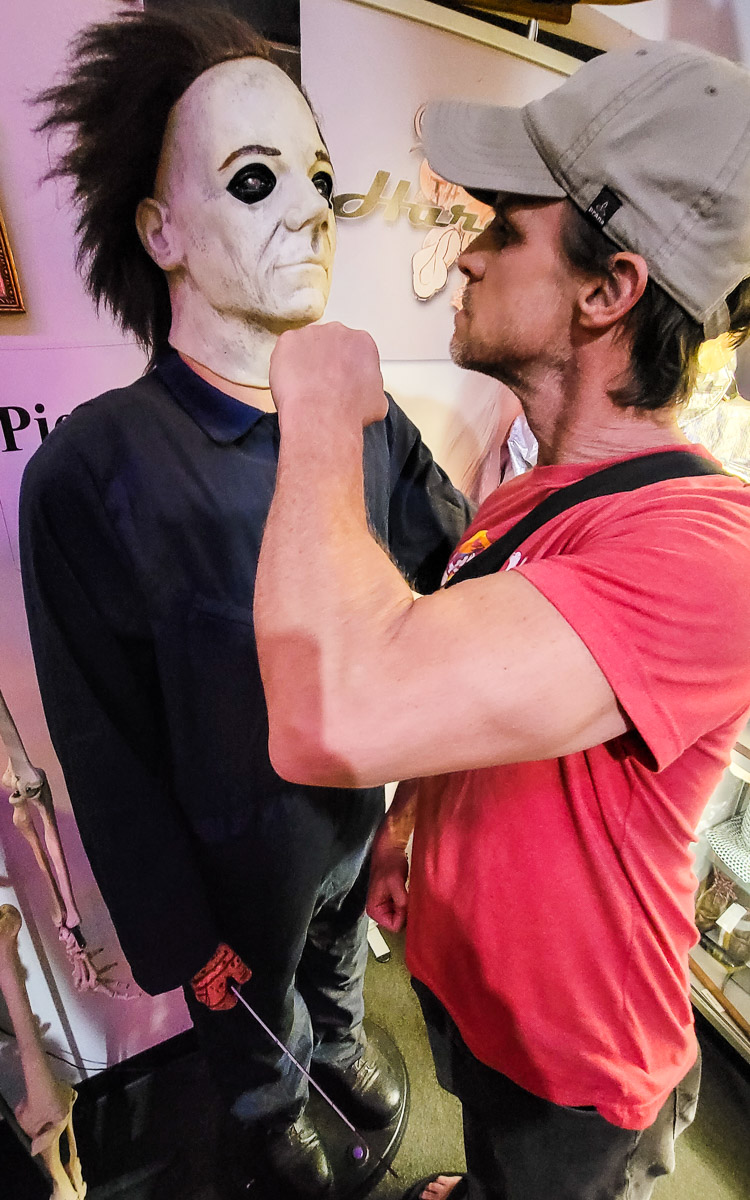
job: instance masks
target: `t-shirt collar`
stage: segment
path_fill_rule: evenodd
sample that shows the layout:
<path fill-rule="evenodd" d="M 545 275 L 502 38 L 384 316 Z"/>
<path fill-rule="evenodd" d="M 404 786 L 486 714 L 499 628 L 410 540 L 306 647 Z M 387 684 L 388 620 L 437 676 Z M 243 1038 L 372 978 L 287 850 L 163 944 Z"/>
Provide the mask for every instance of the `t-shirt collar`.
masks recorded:
<path fill-rule="evenodd" d="M 158 356 L 154 370 L 180 406 L 214 442 L 224 445 L 230 444 L 245 436 L 265 413 L 223 392 L 197 375 L 183 360 L 177 351 L 170 347 Z"/>

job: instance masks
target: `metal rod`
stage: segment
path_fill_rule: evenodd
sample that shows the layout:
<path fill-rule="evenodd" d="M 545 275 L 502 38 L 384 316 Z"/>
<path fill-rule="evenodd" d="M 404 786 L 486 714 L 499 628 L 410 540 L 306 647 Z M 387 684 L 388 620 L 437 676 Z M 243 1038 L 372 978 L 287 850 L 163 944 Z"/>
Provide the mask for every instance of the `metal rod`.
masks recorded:
<path fill-rule="evenodd" d="M 249 1012 L 255 1020 L 279 1048 L 291 1061 L 299 1071 L 318 1092 L 333 1111 L 355 1136 L 368 1153 L 369 1148 L 359 1132 L 290 1051 L 272 1031 L 241 994 L 235 985 L 231 984 L 230 989 L 235 996 Z"/>
<path fill-rule="evenodd" d="M 539 23 L 538 19 L 530 19 L 527 34 L 527 39 L 535 42 L 538 40 L 539 28 Z"/>

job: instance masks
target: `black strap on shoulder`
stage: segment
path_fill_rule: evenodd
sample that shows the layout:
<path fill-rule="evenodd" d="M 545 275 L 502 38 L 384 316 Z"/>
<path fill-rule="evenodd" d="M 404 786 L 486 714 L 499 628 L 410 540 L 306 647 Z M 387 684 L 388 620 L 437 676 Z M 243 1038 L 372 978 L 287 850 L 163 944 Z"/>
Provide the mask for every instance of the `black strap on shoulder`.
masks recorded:
<path fill-rule="evenodd" d="M 543 500 L 495 542 L 464 564 L 446 583 L 446 587 L 469 578 L 481 577 L 498 571 L 519 546 L 533 533 L 550 520 L 585 500 L 606 495 L 635 490 L 644 486 L 669 479 L 725 473 L 720 466 L 711 460 L 691 451 L 677 450 L 652 453 L 619 462 L 593 473 L 574 483 L 559 489 Z"/>

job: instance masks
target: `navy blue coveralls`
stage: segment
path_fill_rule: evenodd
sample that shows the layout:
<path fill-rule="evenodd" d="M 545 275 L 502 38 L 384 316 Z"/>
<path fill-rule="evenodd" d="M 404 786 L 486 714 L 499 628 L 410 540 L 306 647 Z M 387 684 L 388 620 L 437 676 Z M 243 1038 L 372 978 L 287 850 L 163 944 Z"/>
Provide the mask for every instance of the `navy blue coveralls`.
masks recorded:
<path fill-rule="evenodd" d="M 21 555 L 28 619 L 43 704 L 86 851 L 136 981 L 152 995 L 185 985 L 224 941 L 253 969 L 246 997 L 306 1066 L 311 1058 L 345 1065 L 359 1053 L 366 940 L 363 913 L 368 849 L 383 812 L 382 788 L 353 791 L 296 786 L 281 779 L 268 762 L 267 716 L 254 643 L 252 606 L 257 557 L 275 480 L 279 440 L 278 418 L 225 395 L 201 379 L 171 350 L 141 380 L 81 405 L 47 437 L 26 468 L 21 495 Z M 469 518 L 468 505 L 433 461 L 415 427 L 392 401 L 386 420 L 365 430 L 365 488 L 371 527 L 417 590 L 432 592 Z M 186 989 L 190 1011 L 217 1083 L 236 1116 L 248 1126 L 298 1114 L 307 1088 L 241 1007 L 217 1015 L 197 1004 Z"/>

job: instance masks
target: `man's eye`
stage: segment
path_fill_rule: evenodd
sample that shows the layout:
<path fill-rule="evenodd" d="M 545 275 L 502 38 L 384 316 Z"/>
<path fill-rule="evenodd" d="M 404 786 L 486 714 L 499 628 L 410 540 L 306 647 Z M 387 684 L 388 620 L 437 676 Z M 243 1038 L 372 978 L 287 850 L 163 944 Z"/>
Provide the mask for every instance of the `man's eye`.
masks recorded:
<path fill-rule="evenodd" d="M 333 180 L 331 175 L 327 172 L 319 172 L 311 178 L 314 185 L 319 192 L 330 204 L 333 190 Z"/>
<path fill-rule="evenodd" d="M 496 215 L 489 227 L 496 243 L 503 245 L 507 243 L 511 238 L 512 234 L 512 230 L 499 215 Z"/>
<path fill-rule="evenodd" d="M 242 202 L 249 205 L 259 202 L 268 196 L 273 190 L 277 181 L 273 172 L 264 164 L 257 163 L 243 166 L 233 177 L 227 186 L 227 191 L 233 196 Z"/>

